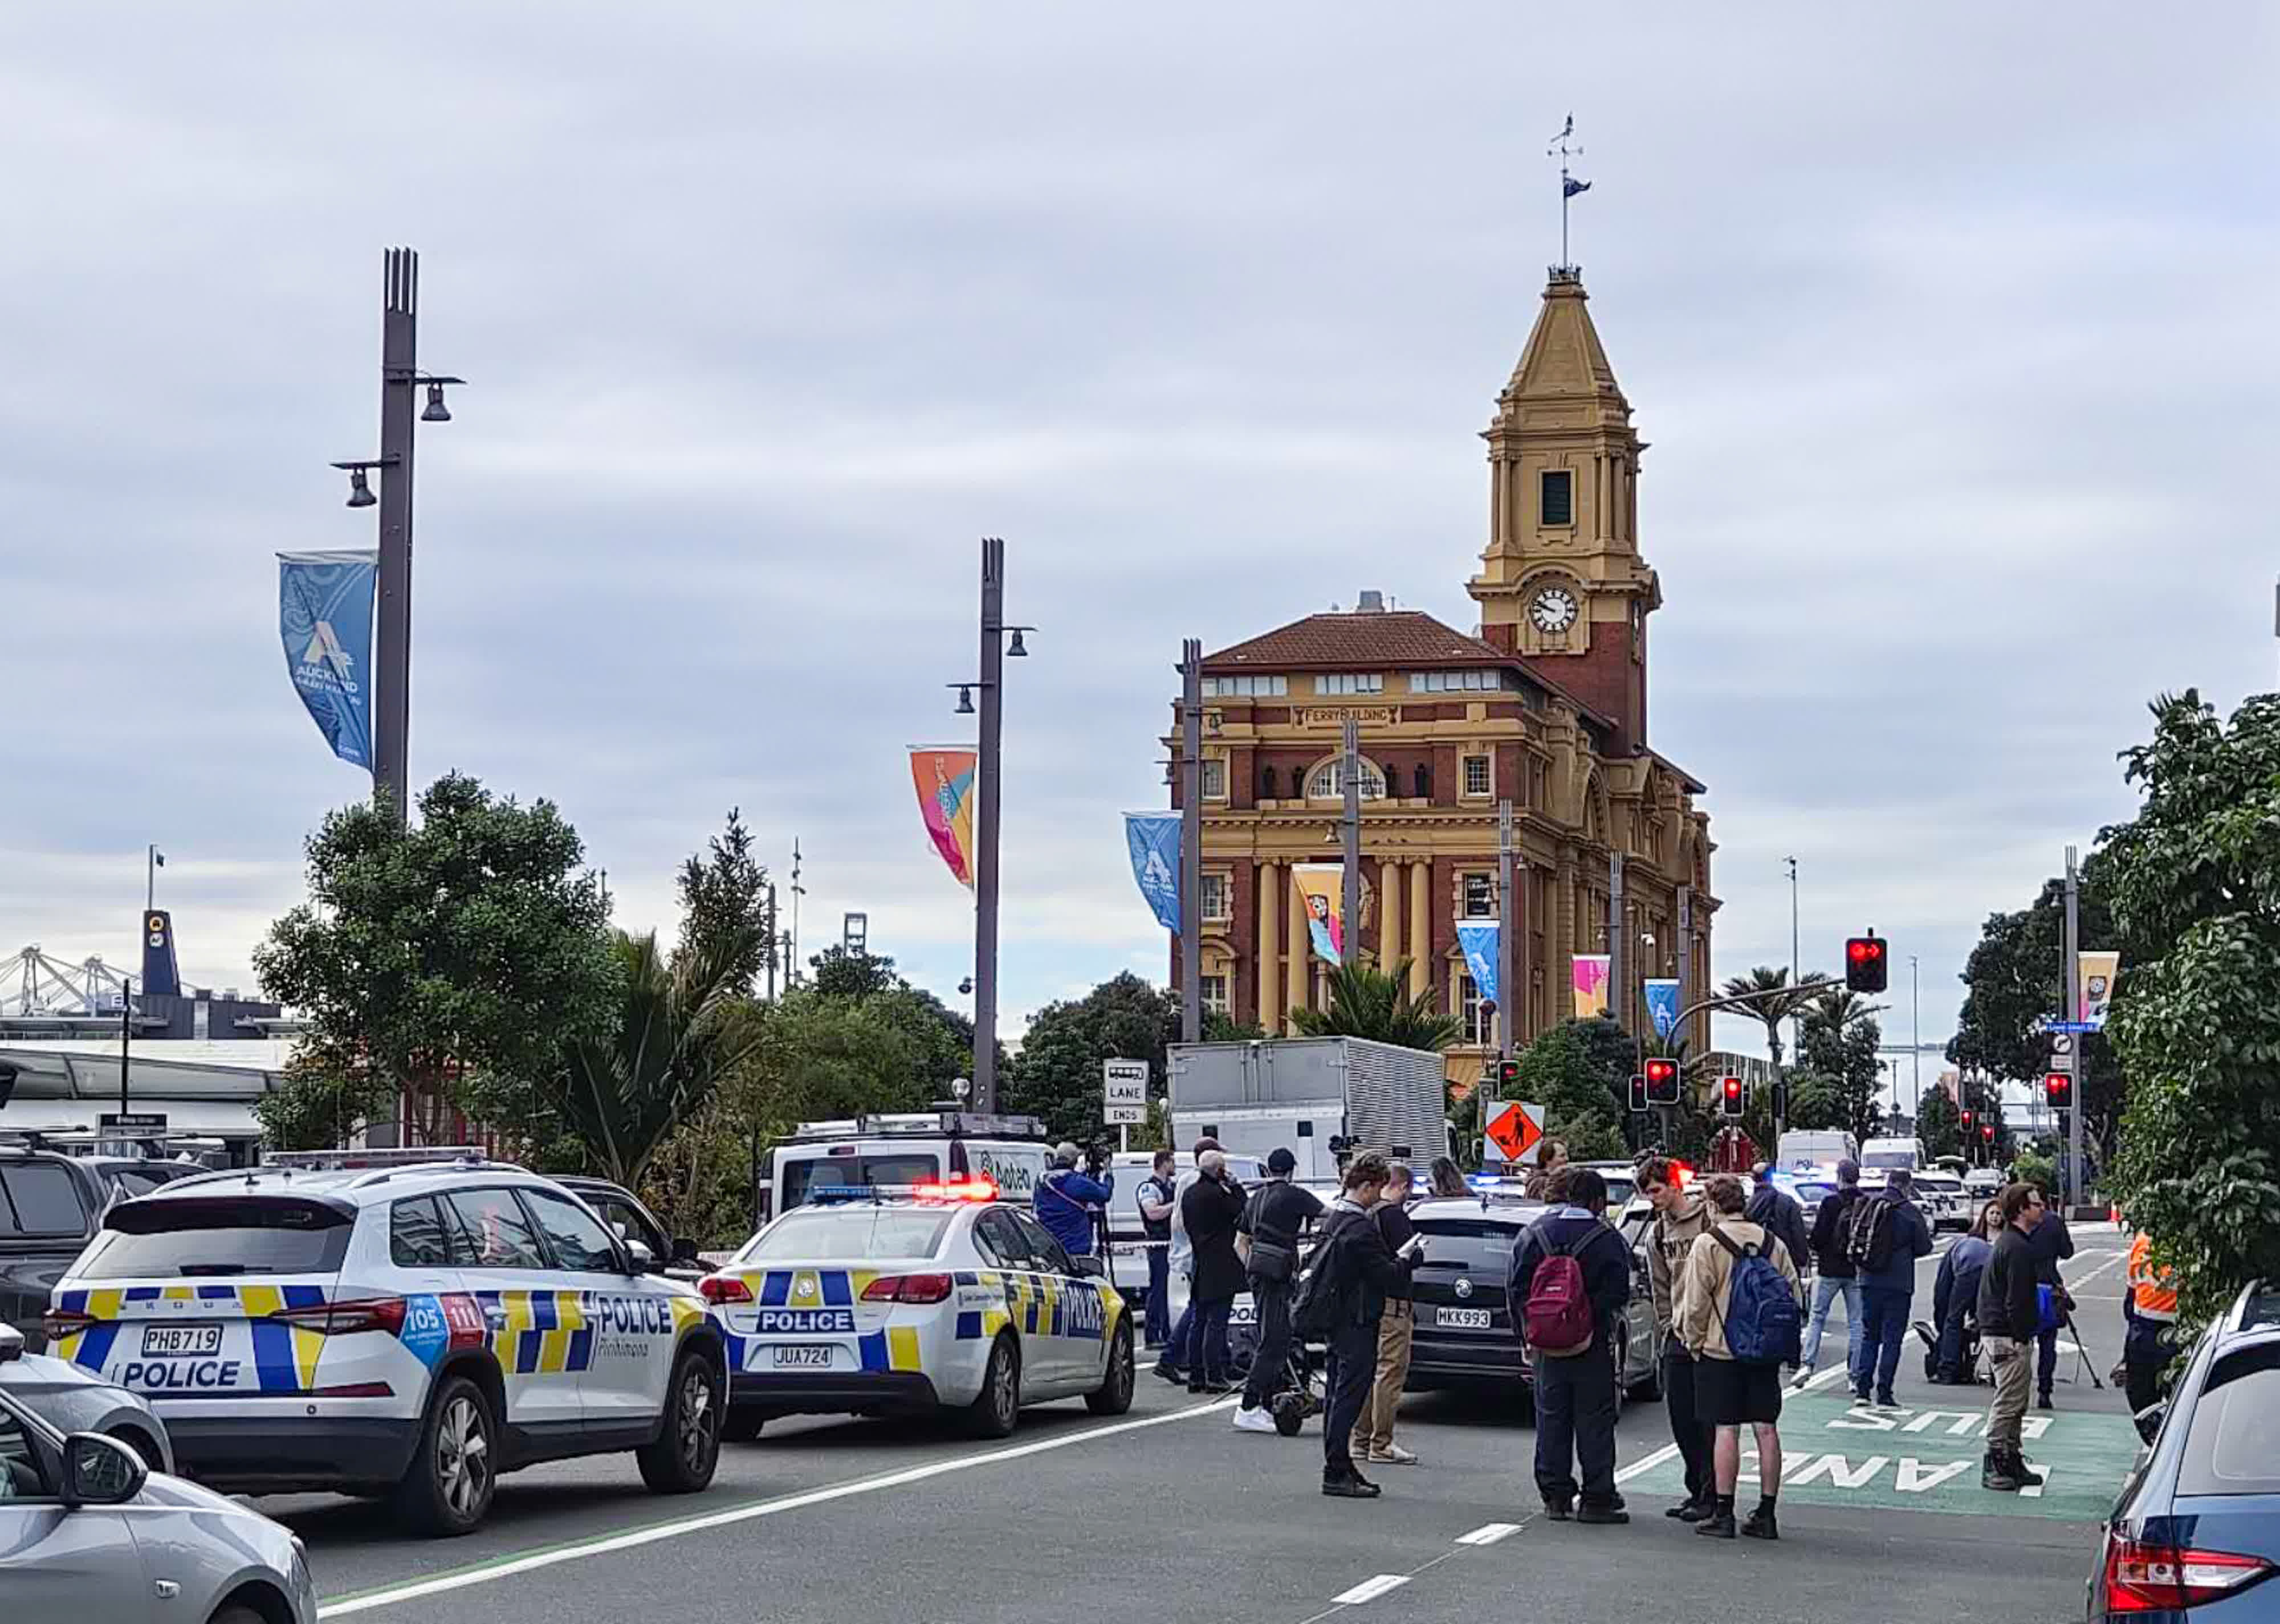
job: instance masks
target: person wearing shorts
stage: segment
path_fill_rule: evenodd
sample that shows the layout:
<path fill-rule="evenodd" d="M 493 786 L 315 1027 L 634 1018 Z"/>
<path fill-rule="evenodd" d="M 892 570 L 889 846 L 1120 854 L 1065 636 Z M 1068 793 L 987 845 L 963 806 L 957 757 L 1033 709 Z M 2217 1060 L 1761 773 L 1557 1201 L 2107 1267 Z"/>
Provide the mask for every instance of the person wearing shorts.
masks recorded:
<path fill-rule="evenodd" d="M 1727 1343 L 1724 1327 L 1736 1251 L 1754 1247 L 1775 1266 L 1794 1294 L 1798 1289 L 1798 1269 L 1784 1246 L 1771 1244 L 1767 1230 L 1743 1217 L 1746 1199 L 1739 1180 L 1724 1174 L 1707 1180 L 1706 1197 L 1714 1220 L 1710 1230 L 1695 1238 L 1678 1286 L 1675 1330 L 1695 1361 L 1697 1414 L 1714 1429 L 1714 1501 L 1712 1514 L 1696 1523 L 1696 1533 L 1714 1538 L 1737 1538 L 1735 1507 L 1743 1426 L 1752 1428 L 1760 1458 L 1760 1503 L 1737 1532 L 1756 1539 L 1776 1540 L 1775 1498 L 1783 1468 L 1777 1422 L 1783 1407 L 1779 1365 L 1746 1363 L 1736 1359 Z"/>

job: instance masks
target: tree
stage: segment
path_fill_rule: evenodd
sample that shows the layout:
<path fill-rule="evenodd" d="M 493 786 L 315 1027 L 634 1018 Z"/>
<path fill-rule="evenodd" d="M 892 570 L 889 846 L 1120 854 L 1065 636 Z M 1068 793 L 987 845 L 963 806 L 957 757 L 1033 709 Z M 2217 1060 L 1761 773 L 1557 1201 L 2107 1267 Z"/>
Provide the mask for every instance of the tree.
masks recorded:
<path fill-rule="evenodd" d="M 582 843 L 551 802 L 494 798 L 474 779 L 452 773 L 435 781 L 420 797 L 418 822 L 401 830 L 381 808 L 365 802 L 330 813 L 305 845 L 310 899 L 279 919 L 253 957 L 266 995 L 297 1008 L 309 1024 L 296 1051 L 312 1075 L 369 1076 L 405 1089 L 409 1133 L 434 1142 L 471 1080 L 484 1079 L 493 1107 L 556 1076 L 568 1044 L 607 1039 L 619 1013 L 620 964 L 605 933 L 606 904 L 596 879 L 582 872 Z"/>
<path fill-rule="evenodd" d="M 1869 1005 L 1845 988 L 1827 987 L 1804 1010 L 1799 1070 L 1820 1086 L 1808 1092 L 1801 1077 L 1791 1083 L 1791 1126 L 1839 1128 L 1863 1140 L 1875 1135 L 1881 1123 L 1882 1066 L 1877 1052 L 1882 1032 Z"/>
<path fill-rule="evenodd" d="M 1935 1088 L 1921 1101 L 1916 1116 L 1916 1135 L 1930 1158 L 1964 1155 L 1959 1106 L 1945 1088 Z"/>
<path fill-rule="evenodd" d="M 266 1148 L 281 1151 L 318 1150 L 345 1144 L 358 1128 L 393 1111 L 394 1089 L 363 1066 L 336 1069 L 317 1054 L 298 1051 L 289 1059 L 279 1084 L 264 1094 L 253 1106 Z"/>
<path fill-rule="evenodd" d="M 1566 1142 L 1573 1159 L 1621 1158 L 1629 1152 L 1621 1125 L 1628 1108 L 1628 1080 L 1633 1064 L 1631 1042 L 1614 1021 L 1568 1020 L 1538 1035 L 1518 1056 L 1520 1097 L 1545 1106 L 1545 1136 Z M 1619 1050 L 1607 1043 L 1602 1028 L 1610 1029 L 1622 1043 Z"/>
<path fill-rule="evenodd" d="M 2273 966 L 2280 960 L 2280 695 L 2252 697 L 2224 721 L 2191 690 L 2155 702 L 2153 738 L 2124 752 L 2125 776 L 2145 797 L 2136 820 L 2101 834 L 2114 913 L 2138 958 L 2109 1022 L 2127 1081 L 2127 1106 L 2112 1176 L 2133 1222 L 2154 1237 L 2157 1256 L 2179 1270 L 2181 1307 L 2188 1319 L 2209 1318 L 2250 1278 L 2280 1276 L 2280 1010 L 2270 995 Z"/>
<path fill-rule="evenodd" d="M 1102 1061 L 1113 1058 L 1145 1060 L 1154 1078 L 1165 1077 L 1167 1044 L 1177 1037 L 1180 1015 L 1177 999 L 1128 972 L 1098 985 L 1082 998 L 1049 1003 L 1034 1016 L 1005 1080 L 1005 1093 L 1007 1108 L 1041 1117 L 1056 1137 L 1088 1143 L 1102 1132 Z"/>
<path fill-rule="evenodd" d="M 1722 997 L 1750 1000 L 1738 1012 L 1756 1016 L 1765 1025 L 1771 1062 L 1778 1069 L 1782 1064 L 1783 1053 L 1780 1028 L 1794 1018 L 1830 979 L 1820 972 L 1806 973 L 1792 986 L 1787 967 L 1755 966 L 1747 974 L 1729 978 L 1720 989 Z"/>
<path fill-rule="evenodd" d="M 936 996 L 917 988 L 896 972 L 894 958 L 834 946 L 812 958 L 808 989 L 817 997 L 859 1003 L 905 1034 L 913 1042 L 917 1056 L 914 1065 L 931 1098 L 945 1096 L 953 1079 L 971 1074 L 974 1030 L 972 1020 L 947 1007 Z"/>
<path fill-rule="evenodd" d="M 774 962 L 776 944 L 767 897 L 768 870 L 752 856 L 752 835 L 741 820 L 740 809 L 731 808 L 721 833 L 711 838 L 707 852 L 693 854 L 683 862 L 677 880 L 682 914 L 674 965 L 708 954 L 727 958 L 723 985 L 733 994 L 749 997 L 755 992 L 759 975 Z"/>
<path fill-rule="evenodd" d="M 1333 967 L 1327 977 L 1328 1009 L 1294 1009 L 1290 1016 L 1296 1031 L 1306 1036 L 1347 1035 L 1439 1053 L 1450 1047 L 1463 1035 L 1461 1020 L 1435 1009 L 1429 993 L 1409 998 L 1403 989 L 1409 966 L 1406 959 L 1388 972 L 1358 960 Z"/>
<path fill-rule="evenodd" d="M 895 959 L 835 944 L 810 959 L 810 987 L 820 996 L 859 999 L 885 991 L 903 982 L 895 971 Z"/>

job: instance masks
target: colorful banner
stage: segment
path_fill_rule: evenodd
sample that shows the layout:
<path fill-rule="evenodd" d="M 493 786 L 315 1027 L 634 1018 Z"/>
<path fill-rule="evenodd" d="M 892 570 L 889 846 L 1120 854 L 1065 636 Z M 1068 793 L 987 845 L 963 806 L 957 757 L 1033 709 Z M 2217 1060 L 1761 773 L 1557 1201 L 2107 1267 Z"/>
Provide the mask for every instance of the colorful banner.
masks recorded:
<path fill-rule="evenodd" d="M 1182 814 L 1176 812 L 1126 812 L 1125 822 L 1129 854 L 1136 882 L 1160 925 L 1175 935 L 1182 928 L 1180 876 Z"/>
<path fill-rule="evenodd" d="M 1668 1037 L 1677 1025 L 1681 1012 L 1680 983 L 1676 979 L 1648 979 L 1644 983 L 1645 1004 L 1653 1029 L 1659 1036 Z"/>
<path fill-rule="evenodd" d="M 336 757 L 373 772 L 372 645 L 377 553 L 368 550 L 280 554 L 280 627 L 287 667 L 303 703 Z"/>
<path fill-rule="evenodd" d="M 1576 1019 L 1588 1019 L 1606 1014 L 1608 1005 L 1608 986 L 1610 973 L 1610 955 L 1574 955 L 1572 977 L 1575 1012 Z"/>
<path fill-rule="evenodd" d="M 1312 944 L 1316 956 L 1331 964 L 1342 964 L 1344 922 L 1343 916 L 1343 864 L 1301 864 L 1292 866 L 1293 880 L 1303 898 Z"/>
<path fill-rule="evenodd" d="M 2102 1031 L 2118 974 L 2120 954 L 2116 951 L 2084 951 L 2078 952 L 2079 995 L 2079 1018 L 2089 1031 Z"/>
<path fill-rule="evenodd" d="M 1499 999 L 1499 920 L 1468 919 L 1457 920 L 1456 930 L 1458 941 L 1480 997 L 1492 1001 Z"/>
<path fill-rule="evenodd" d="M 928 837 L 955 878 L 970 889 L 974 884 L 974 806 L 976 753 L 967 748 L 911 747 L 909 753 L 916 792 Z"/>

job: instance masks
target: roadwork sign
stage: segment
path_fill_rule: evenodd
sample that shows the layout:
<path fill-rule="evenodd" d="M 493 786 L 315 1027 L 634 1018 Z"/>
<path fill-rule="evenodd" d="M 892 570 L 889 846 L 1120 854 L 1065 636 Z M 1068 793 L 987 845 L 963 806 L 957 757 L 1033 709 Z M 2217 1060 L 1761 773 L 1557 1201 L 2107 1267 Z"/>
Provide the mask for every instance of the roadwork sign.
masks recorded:
<path fill-rule="evenodd" d="M 1533 1165 L 1539 1159 L 1544 1133 L 1544 1106 L 1527 1102 L 1503 1102 L 1493 1104 L 1484 1132 L 1484 1158 L 1523 1165 Z"/>

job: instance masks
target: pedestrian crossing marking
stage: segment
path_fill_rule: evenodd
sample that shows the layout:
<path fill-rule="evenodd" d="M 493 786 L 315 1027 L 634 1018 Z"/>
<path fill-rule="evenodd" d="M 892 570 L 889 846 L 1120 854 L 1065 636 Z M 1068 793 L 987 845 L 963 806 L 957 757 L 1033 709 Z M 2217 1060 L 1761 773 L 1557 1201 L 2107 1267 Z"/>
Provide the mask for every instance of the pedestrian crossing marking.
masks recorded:
<path fill-rule="evenodd" d="M 1380 1574 L 1330 1598 L 1335 1605 L 1355 1605 L 1372 1600 L 1409 1582 L 1408 1575 Z"/>
<path fill-rule="evenodd" d="M 1462 1545 L 1484 1546 L 1495 1543 L 1519 1531 L 1521 1525 L 1510 1523 L 1491 1522 L 1457 1537 L 1456 1543 Z"/>

